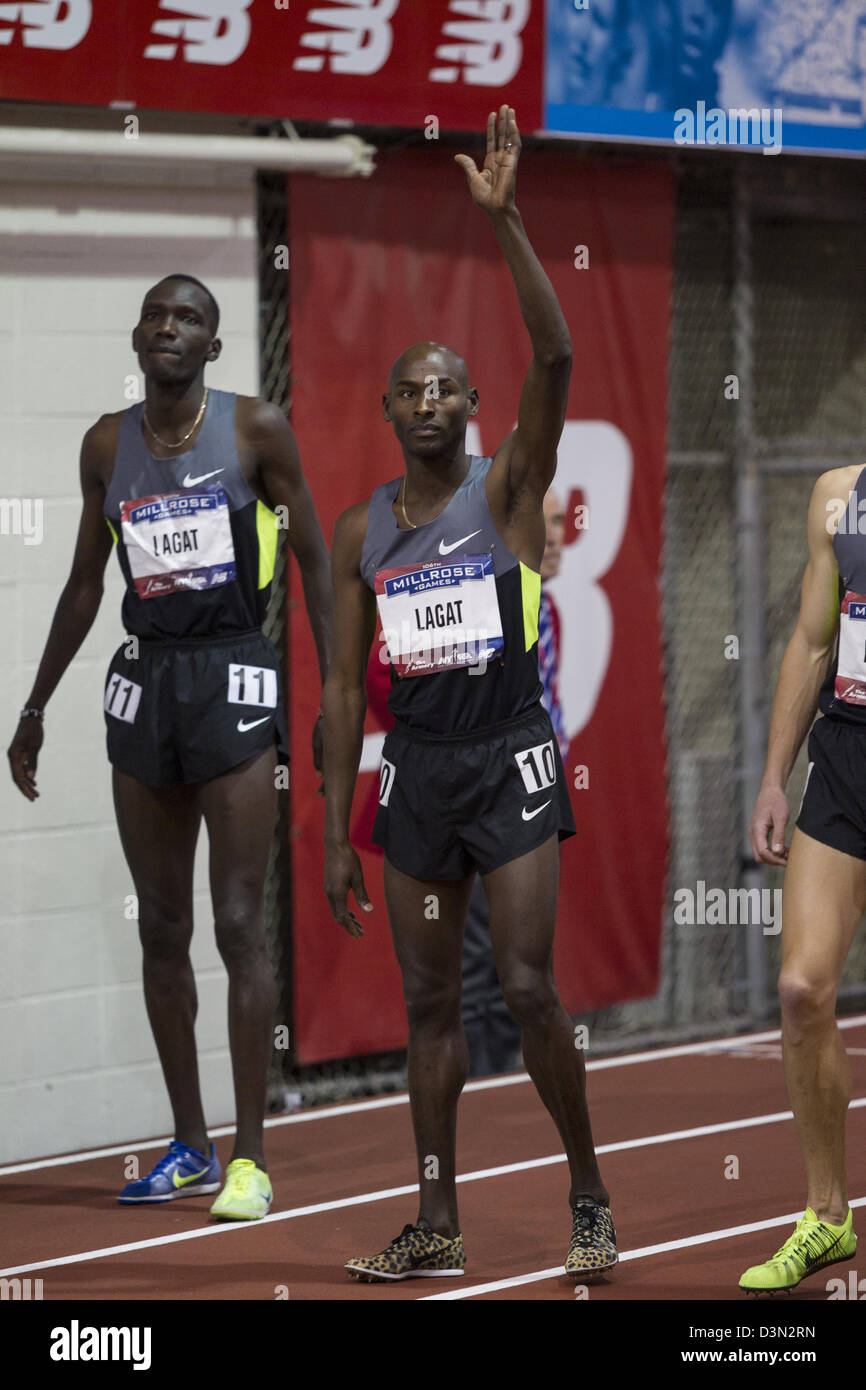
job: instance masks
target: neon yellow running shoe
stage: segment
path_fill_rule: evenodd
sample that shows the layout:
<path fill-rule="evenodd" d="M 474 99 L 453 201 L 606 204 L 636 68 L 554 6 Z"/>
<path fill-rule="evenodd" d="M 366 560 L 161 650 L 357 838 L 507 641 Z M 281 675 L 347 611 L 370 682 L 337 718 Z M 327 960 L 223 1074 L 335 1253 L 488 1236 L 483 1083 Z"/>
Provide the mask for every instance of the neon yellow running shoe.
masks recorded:
<path fill-rule="evenodd" d="M 226 1219 L 243 1220 L 253 1220 L 262 1218 L 268 1213 L 273 1197 L 272 1189 L 267 1174 L 257 1167 L 253 1161 L 248 1159 L 237 1159 L 228 1164 L 226 1171 L 226 1181 L 222 1191 L 210 1209 L 212 1215 Z"/>
<path fill-rule="evenodd" d="M 840 1225 L 819 1221 L 814 1211 L 807 1207 L 795 1230 L 775 1255 L 765 1263 L 749 1268 L 740 1279 L 739 1286 L 746 1291 L 772 1293 L 793 1289 L 807 1276 L 829 1265 L 850 1260 L 856 1252 L 857 1237 L 853 1230 L 853 1214 L 850 1207 L 844 1224 Z"/>

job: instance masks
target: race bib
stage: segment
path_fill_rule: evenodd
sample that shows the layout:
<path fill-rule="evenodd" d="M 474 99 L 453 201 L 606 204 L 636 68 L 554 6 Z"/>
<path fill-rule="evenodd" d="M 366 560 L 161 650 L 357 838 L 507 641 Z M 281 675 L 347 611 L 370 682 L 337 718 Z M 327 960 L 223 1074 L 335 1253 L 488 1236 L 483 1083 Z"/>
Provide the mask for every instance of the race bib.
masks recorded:
<path fill-rule="evenodd" d="M 840 610 L 840 624 L 837 669 L 834 690 L 835 697 L 847 703 L 860 706 L 866 705 L 866 596 L 847 591 L 844 596 Z"/>
<path fill-rule="evenodd" d="M 260 706 L 266 708 L 276 708 L 278 696 L 277 673 L 275 669 L 230 663 L 228 667 L 228 686 L 227 701 L 231 703 Z"/>
<path fill-rule="evenodd" d="M 134 723 L 142 693 L 142 686 L 127 679 L 119 673 L 113 673 L 109 678 L 104 695 L 104 710 L 119 720 L 130 723 Z"/>
<path fill-rule="evenodd" d="M 227 496 L 219 484 L 201 488 L 125 501 L 121 505 L 121 527 L 133 581 L 139 597 L 149 598 L 186 590 L 200 591 L 232 582 L 237 575 Z"/>
<path fill-rule="evenodd" d="M 399 676 L 416 676 L 483 664 L 502 654 L 503 636 L 492 558 L 491 554 L 465 556 L 450 563 L 432 562 L 379 570 L 375 578 L 375 593 L 390 662 Z"/>

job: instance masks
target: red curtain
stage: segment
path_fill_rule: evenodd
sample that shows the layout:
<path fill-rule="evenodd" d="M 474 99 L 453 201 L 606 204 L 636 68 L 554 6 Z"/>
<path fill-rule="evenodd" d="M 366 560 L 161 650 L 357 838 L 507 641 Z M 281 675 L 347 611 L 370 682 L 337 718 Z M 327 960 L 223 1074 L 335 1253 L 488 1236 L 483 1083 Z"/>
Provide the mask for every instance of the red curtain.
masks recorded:
<path fill-rule="evenodd" d="M 526 153 L 521 161 L 517 197 L 527 230 L 560 298 L 574 341 L 574 371 L 555 484 L 568 510 L 561 574 L 549 585 L 561 623 L 560 687 L 571 744 L 566 764 L 579 834 L 563 845 L 556 955 L 557 980 L 564 1005 L 573 1012 L 652 994 L 657 989 L 668 836 L 659 588 L 664 470 L 673 189 L 668 170 L 644 164 L 592 165 L 573 153 Z M 471 202 L 463 175 L 447 151 L 435 148 L 379 153 L 372 179 L 335 182 L 300 176 L 290 179 L 292 376 L 292 417 L 306 474 L 329 544 L 337 514 L 404 470 L 402 454 L 379 408 L 391 361 L 410 343 L 430 339 L 446 342 L 465 356 L 482 405 L 469 450 L 490 454 L 513 427 L 530 349 L 513 286 L 486 216 Z M 295 1048 L 302 1062 L 400 1047 L 406 1042 L 405 1014 L 383 898 L 380 857 L 363 852 L 366 883 L 376 911 L 364 917 L 365 938 L 354 942 L 332 921 L 323 892 L 323 813 L 309 757 L 309 734 L 319 701 L 317 669 L 296 565 L 292 561 L 290 614 L 294 905 Z M 356 822 L 376 773 L 360 775 L 354 803 Z"/>

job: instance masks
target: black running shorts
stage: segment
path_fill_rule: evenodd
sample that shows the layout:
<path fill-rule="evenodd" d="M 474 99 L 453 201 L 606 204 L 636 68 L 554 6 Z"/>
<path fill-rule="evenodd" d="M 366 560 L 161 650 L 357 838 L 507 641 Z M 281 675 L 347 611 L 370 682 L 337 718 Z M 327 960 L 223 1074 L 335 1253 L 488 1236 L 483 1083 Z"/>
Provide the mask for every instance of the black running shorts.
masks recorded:
<path fill-rule="evenodd" d="M 813 725 L 808 741 L 809 763 L 805 788 L 796 824 L 806 835 L 846 854 L 866 860 L 866 728 L 822 715 Z"/>
<path fill-rule="evenodd" d="M 397 869 L 420 880 L 462 879 L 477 871 L 485 874 L 533 850 L 556 833 L 561 840 L 576 833 L 561 755 L 547 712 L 539 705 L 522 717 L 478 731 L 450 736 L 422 733 L 397 723 L 386 736 L 380 773 L 380 797 L 372 837 Z"/>
<path fill-rule="evenodd" d="M 105 685 L 104 703 L 109 761 L 119 770 L 152 787 L 210 780 L 276 744 L 275 764 L 288 764 L 288 742 L 276 652 L 271 642 L 258 629 L 228 637 L 167 642 L 127 638 L 112 658 Z"/>

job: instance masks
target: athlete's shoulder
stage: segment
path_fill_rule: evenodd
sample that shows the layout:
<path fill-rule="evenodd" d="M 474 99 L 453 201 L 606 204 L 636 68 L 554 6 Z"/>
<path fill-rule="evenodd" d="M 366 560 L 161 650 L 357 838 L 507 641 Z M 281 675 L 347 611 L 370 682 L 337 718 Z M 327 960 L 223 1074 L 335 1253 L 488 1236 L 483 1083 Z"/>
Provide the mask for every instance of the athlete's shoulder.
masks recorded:
<path fill-rule="evenodd" d="M 103 465 L 113 466 L 114 458 L 116 453 L 121 422 L 126 412 L 118 411 L 101 415 L 86 431 L 83 437 L 81 451 L 82 466 L 86 469 L 95 469 L 101 473 Z"/>
<path fill-rule="evenodd" d="M 351 506 L 339 514 L 336 520 L 334 530 L 335 543 L 339 537 L 345 544 L 359 538 L 361 545 L 366 534 L 372 498 L 368 498 Z"/>
<path fill-rule="evenodd" d="M 112 439 L 116 440 L 123 417 L 127 414 L 127 410 L 112 412 L 107 412 L 98 417 L 85 433 L 84 439 L 98 442 Z"/>
<path fill-rule="evenodd" d="M 828 470 L 821 474 L 814 483 L 809 504 L 809 524 L 825 523 L 828 534 L 832 536 L 839 518 L 848 508 L 852 493 L 864 468 L 863 463 Z"/>
<path fill-rule="evenodd" d="M 812 497 L 833 497 L 839 495 L 847 497 L 850 492 L 855 486 L 859 477 L 864 470 L 863 462 L 837 468 L 832 468 L 819 475 L 813 487 Z"/>
<path fill-rule="evenodd" d="M 236 421 L 244 433 L 262 438 L 271 437 L 282 432 L 292 433 L 287 414 L 283 407 L 258 397 L 237 394 L 235 398 Z"/>

